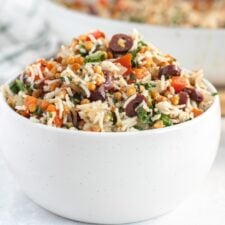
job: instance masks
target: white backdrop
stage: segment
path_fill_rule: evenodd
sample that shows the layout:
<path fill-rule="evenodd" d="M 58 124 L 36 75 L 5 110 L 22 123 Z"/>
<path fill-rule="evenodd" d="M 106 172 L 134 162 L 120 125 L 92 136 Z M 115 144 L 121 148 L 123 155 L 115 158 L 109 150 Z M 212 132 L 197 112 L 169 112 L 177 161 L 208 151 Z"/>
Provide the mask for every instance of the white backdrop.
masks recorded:
<path fill-rule="evenodd" d="M 45 21 L 45 11 L 44 7 L 43 0 L 0 0 L 0 83 L 11 76 L 15 76 L 23 66 L 34 61 L 35 60 L 40 57 L 48 57 L 54 53 L 57 46 L 57 38 L 53 36 L 50 29 Z"/>

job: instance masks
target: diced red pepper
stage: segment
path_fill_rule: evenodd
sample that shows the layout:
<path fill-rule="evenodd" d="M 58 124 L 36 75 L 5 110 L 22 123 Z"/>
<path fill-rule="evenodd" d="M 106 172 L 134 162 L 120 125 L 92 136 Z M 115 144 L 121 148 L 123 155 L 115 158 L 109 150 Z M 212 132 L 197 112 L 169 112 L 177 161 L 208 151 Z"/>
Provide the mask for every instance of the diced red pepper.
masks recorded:
<path fill-rule="evenodd" d="M 115 61 L 121 64 L 122 66 L 127 68 L 127 71 L 122 75 L 129 75 L 131 72 L 132 68 L 132 64 L 131 59 L 132 61 L 132 56 L 129 52 L 128 54 L 122 56 L 118 59 Z"/>
<path fill-rule="evenodd" d="M 200 116 L 203 112 L 203 110 L 202 109 L 194 108 L 193 107 L 192 111 L 194 115 L 194 117 L 196 117 Z"/>
<path fill-rule="evenodd" d="M 89 33 L 95 37 L 95 39 L 104 38 L 105 36 L 106 35 L 102 32 L 98 30 L 95 31 L 91 33 Z M 87 41 L 90 41 L 90 39 L 87 35 Z"/>
<path fill-rule="evenodd" d="M 181 77 L 173 77 L 171 78 L 172 80 L 171 84 L 175 90 L 176 94 L 177 93 L 183 90 L 188 84 L 187 80 L 185 79 L 187 78 Z"/>

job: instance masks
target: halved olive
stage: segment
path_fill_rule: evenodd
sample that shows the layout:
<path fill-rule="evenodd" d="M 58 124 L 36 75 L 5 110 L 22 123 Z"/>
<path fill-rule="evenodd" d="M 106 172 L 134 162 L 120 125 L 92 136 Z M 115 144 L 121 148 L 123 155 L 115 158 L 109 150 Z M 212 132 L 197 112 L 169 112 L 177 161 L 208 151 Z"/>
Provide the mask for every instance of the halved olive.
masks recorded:
<path fill-rule="evenodd" d="M 109 47 L 112 52 L 115 53 L 124 53 L 128 52 L 131 48 L 133 44 L 133 41 L 131 37 L 125 34 L 118 34 L 114 35 L 111 39 L 109 43 Z"/>
<path fill-rule="evenodd" d="M 203 96 L 201 92 L 194 88 L 184 88 L 183 91 L 189 94 L 190 98 L 198 103 L 201 103 L 203 100 Z"/>
<path fill-rule="evenodd" d="M 137 94 L 137 96 L 131 101 L 129 103 L 126 107 L 125 110 L 127 116 L 129 117 L 133 117 L 137 115 L 137 112 L 135 110 L 139 104 L 143 101 L 144 101 L 148 102 L 147 101 L 145 96 L 141 94 Z"/>
<path fill-rule="evenodd" d="M 179 105 L 187 104 L 189 96 L 186 92 L 182 91 L 179 93 Z"/>
<path fill-rule="evenodd" d="M 159 71 L 159 74 L 158 75 L 160 79 L 162 75 L 165 75 L 166 77 L 175 76 L 180 76 L 181 74 L 181 69 L 176 65 L 166 65 L 168 66 L 161 67 Z"/>
<path fill-rule="evenodd" d="M 91 91 L 90 100 L 93 101 L 97 101 L 99 100 L 104 101 L 106 98 L 106 94 L 104 84 L 100 86 L 96 91 L 92 92 Z"/>

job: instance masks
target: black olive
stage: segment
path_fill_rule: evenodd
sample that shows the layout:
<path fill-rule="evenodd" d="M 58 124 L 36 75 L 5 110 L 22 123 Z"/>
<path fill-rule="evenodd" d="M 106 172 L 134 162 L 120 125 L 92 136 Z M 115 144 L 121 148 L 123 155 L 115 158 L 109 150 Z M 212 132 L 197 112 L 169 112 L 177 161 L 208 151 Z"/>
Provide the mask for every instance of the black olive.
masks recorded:
<path fill-rule="evenodd" d="M 129 117 L 133 117 L 137 115 L 137 112 L 135 110 L 138 105 L 143 101 L 146 101 L 147 103 L 146 97 L 141 94 L 137 94 L 136 98 L 134 99 L 130 102 L 129 103 L 126 107 L 125 110 L 127 116 Z"/>
<path fill-rule="evenodd" d="M 201 103 L 203 100 L 203 96 L 201 92 L 194 88 L 184 88 L 183 91 L 189 94 L 190 98 L 198 103 Z"/>
<path fill-rule="evenodd" d="M 187 104 L 189 96 L 186 92 L 181 91 L 179 94 L 179 105 Z"/>
<path fill-rule="evenodd" d="M 106 98 L 106 94 L 104 84 L 100 86 L 96 91 L 92 92 L 91 91 L 90 100 L 93 101 L 97 101 L 99 100 L 104 101 Z"/>
<path fill-rule="evenodd" d="M 131 48 L 133 44 L 133 41 L 131 37 L 125 34 L 117 34 L 113 36 L 109 43 L 109 47 L 112 52 L 115 53 L 122 53 L 120 54 L 128 52 Z"/>
<path fill-rule="evenodd" d="M 162 67 L 160 68 L 158 76 L 159 76 L 160 79 L 162 75 L 165 75 L 167 77 L 176 76 L 180 76 L 181 74 L 181 69 L 176 65 L 168 65 L 164 67 Z"/>

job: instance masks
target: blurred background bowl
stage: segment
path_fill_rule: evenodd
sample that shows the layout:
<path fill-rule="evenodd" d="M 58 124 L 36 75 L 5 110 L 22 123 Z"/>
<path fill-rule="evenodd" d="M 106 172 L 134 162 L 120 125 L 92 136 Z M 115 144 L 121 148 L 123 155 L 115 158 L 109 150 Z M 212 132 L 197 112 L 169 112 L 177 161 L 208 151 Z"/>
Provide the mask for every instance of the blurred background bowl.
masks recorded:
<path fill-rule="evenodd" d="M 71 10 L 53 1 L 50 0 L 46 1 L 47 7 L 47 19 L 54 30 L 59 36 L 64 43 L 68 42 L 75 36 L 90 31 L 88 30 L 99 29 L 103 31 L 108 35 L 110 35 L 121 32 L 126 33 L 131 33 L 133 28 L 135 28 L 143 35 L 145 40 L 154 44 L 165 52 L 167 52 L 175 56 L 184 67 L 194 70 L 197 69 L 203 69 L 205 73 L 206 78 L 216 85 L 225 85 L 225 52 L 222 46 L 225 46 L 225 29 L 186 28 L 172 27 L 158 26 L 129 22 L 107 19 L 90 15 L 73 10 Z"/>

